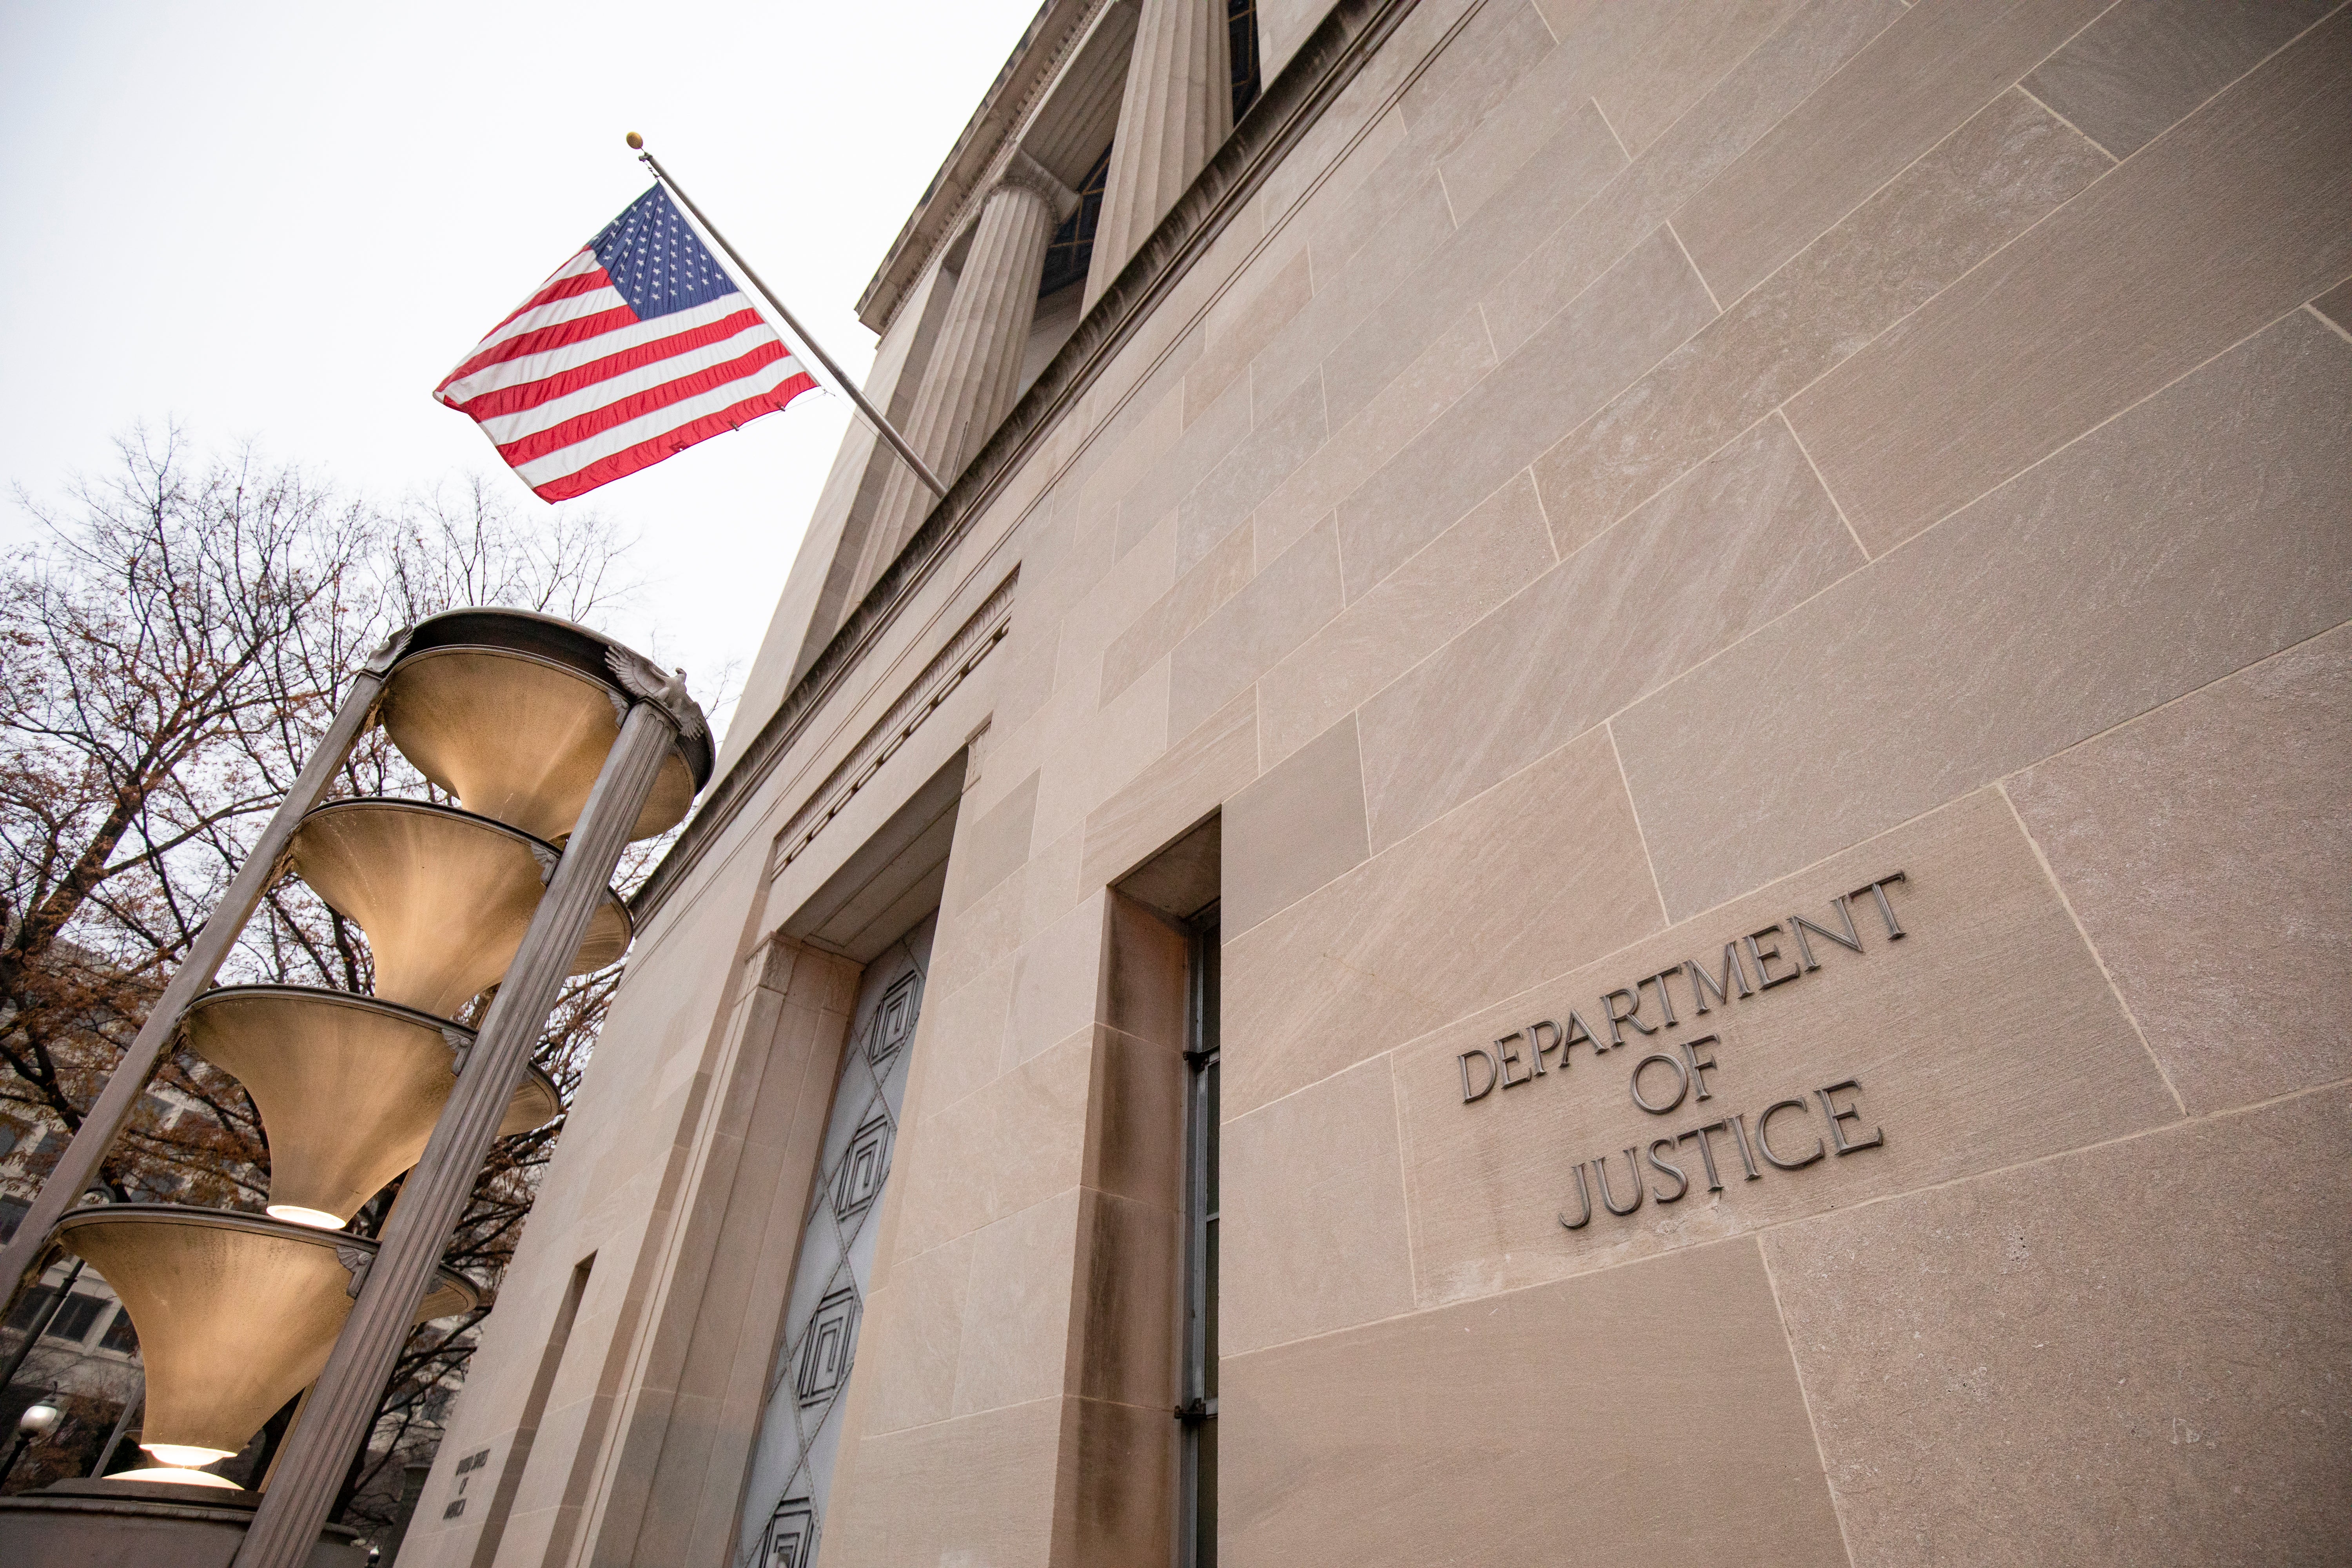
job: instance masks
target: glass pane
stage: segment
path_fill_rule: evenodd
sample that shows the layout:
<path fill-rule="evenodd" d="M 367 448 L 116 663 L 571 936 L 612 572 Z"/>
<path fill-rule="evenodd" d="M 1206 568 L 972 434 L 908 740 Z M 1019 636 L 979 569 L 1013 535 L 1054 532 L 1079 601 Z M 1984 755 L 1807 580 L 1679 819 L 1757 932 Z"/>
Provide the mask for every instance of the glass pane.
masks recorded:
<path fill-rule="evenodd" d="M 1205 1091 L 1202 1100 L 1204 1157 L 1205 1211 L 1213 1215 L 1221 1210 L 1220 1173 L 1221 1154 L 1220 1060 L 1213 1059 L 1205 1068 Z"/>
<path fill-rule="evenodd" d="M 1205 1226 L 1205 1274 L 1202 1308 L 1205 1329 L 1206 1353 L 1202 1372 L 1206 1397 L 1213 1401 L 1216 1398 L 1218 1386 L 1219 1222 L 1213 1216 Z"/>
<path fill-rule="evenodd" d="M 1217 1428 L 1213 1419 L 1200 1426 L 1198 1443 L 1198 1495 L 1195 1514 L 1196 1563 L 1202 1568 L 1213 1568 L 1216 1562 Z"/>

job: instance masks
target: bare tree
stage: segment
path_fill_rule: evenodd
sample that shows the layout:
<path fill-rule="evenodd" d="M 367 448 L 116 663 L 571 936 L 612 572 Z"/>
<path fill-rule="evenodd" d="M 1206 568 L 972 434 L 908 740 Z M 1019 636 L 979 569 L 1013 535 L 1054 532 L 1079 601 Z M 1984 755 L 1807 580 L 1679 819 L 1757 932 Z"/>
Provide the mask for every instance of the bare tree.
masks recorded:
<path fill-rule="evenodd" d="M 126 436 L 110 474 L 75 485 L 61 506 L 20 500 L 42 526 L 42 540 L 0 563 L 0 1109 L 61 1139 L 74 1130 L 339 705 L 364 654 L 395 626 L 459 605 L 500 605 L 592 622 L 629 590 L 617 567 L 626 543 L 591 512 L 540 514 L 525 528 L 480 479 L 388 509 L 336 492 L 294 465 L 268 464 L 251 449 L 205 458 L 178 427 Z M 266 1131 L 242 1086 L 200 1059 L 176 1054 L 103 1168 L 116 1195 L 257 1211 L 267 1196 Z M 368 991 L 373 970 L 362 934 L 294 881 L 271 889 L 221 978 Z M 563 1120 L 498 1145 L 460 1224 L 448 1260 L 488 1286 L 502 1273 Z M 418 1330 L 404 1350 L 380 1413 L 378 1438 L 353 1468 L 345 1500 L 362 1493 L 446 1398 L 471 1352 L 478 1314 Z M 614 982 L 607 975 L 576 980 L 562 996 L 537 1054 L 568 1108 Z M 332 794 L 438 796 L 377 730 L 354 747 Z M 396 1184 L 352 1220 L 362 1236 L 380 1226 Z M 635 876 L 650 862 L 642 850 L 624 868 Z"/>

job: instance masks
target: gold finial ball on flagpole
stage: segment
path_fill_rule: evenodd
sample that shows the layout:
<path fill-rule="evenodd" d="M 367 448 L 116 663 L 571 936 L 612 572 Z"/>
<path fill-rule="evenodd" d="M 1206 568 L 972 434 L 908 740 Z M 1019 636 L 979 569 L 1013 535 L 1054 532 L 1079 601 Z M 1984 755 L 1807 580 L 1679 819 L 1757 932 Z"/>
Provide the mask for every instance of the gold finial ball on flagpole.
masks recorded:
<path fill-rule="evenodd" d="M 631 150 L 642 150 L 645 142 L 640 134 L 633 131 L 626 133 L 625 138 L 626 143 Z"/>

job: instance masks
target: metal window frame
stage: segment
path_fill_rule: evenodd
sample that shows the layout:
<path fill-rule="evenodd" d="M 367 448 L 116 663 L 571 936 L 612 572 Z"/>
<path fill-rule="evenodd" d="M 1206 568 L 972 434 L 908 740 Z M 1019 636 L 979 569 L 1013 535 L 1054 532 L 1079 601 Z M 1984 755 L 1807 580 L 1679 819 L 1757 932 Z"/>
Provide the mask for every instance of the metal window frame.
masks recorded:
<path fill-rule="evenodd" d="M 1213 1277 L 1221 1194 L 1213 1195 L 1219 1152 L 1219 929 L 1217 906 L 1213 903 L 1189 921 L 1184 1194 L 1186 1220 L 1182 1289 L 1182 1339 L 1177 1416 L 1180 1427 L 1177 1563 L 1180 1568 L 1213 1568 L 1216 1559 L 1216 1466 L 1202 1464 L 1204 1445 L 1213 1453 L 1213 1427 L 1218 1415 L 1215 1379 L 1217 1315 Z"/>

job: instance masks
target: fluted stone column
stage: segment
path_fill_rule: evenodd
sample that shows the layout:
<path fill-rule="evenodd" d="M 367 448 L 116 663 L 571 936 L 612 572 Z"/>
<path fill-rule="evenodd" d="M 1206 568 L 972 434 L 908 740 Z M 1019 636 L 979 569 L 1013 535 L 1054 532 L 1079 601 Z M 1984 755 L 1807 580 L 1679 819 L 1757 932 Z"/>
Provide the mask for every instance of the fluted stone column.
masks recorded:
<path fill-rule="evenodd" d="M 985 201 L 912 408 L 901 430 L 910 445 L 950 484 L 1013 406 L 1034 311 L 1046 247 L 1056 226 L 1076 207 L 1078 197 L 1050 172 L 1018 150 Z M 903 465 L 897 465 L 885 487 L 857 577 L 860 594 L 895 556 L 927 511 L 931 498 Z"/>
<path fill-rule="evenodd" d="M 1084 304 L 1089 307 L 1121 269 L 1232 131 L 1229 30 L 1226 0 L 1142 0 L 1087 281 Z"/>

